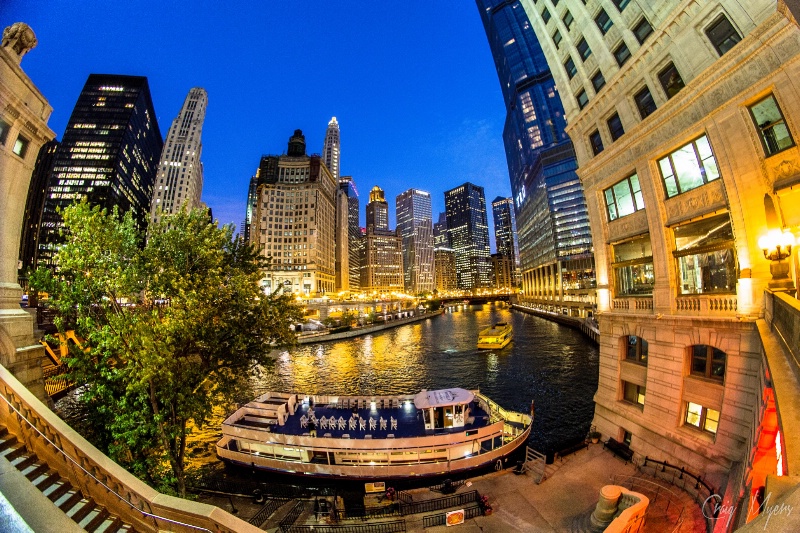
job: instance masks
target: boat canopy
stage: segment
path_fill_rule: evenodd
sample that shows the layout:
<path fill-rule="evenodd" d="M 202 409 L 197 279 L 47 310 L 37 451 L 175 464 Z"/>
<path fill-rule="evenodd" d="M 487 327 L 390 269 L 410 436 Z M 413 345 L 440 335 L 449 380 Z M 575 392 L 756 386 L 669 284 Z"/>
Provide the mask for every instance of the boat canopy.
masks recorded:
<path fill-rule="evenodd" d="M 429 391 L 423 391 L 415 395 L 414 400 L 415 407 L 418 409 L 423 409 L 465 404 L 470 403 L 474 398 L 474 394 L 467 390 L 460 388 L 445 389 Z"/>

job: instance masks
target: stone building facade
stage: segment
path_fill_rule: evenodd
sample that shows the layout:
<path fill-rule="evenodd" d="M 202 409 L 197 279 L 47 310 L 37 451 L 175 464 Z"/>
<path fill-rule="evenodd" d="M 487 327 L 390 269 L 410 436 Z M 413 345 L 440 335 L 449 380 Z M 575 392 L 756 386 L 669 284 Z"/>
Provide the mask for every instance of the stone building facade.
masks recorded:
<path fill-rule="evenodd" d="M 604 0 L 594 2 L 529 0 L 524 3 L 559 88 L 577 157 L 591 222 L 597 277 L 600 336 L 600 372 L 594 423 L 600 432 L 629 446 L 637 456 L 665 460 L 707 475 L 713 485 L 741 499 L 757 492 L 770 472 L 779 474 L 785 442 L 773 417 L 776 406 L 757 328 L 766 289 L 796 285 L 796 250 L 789 258 L 792 279 L 774 280 L 775 262 L 766 259 L 758 240 L 773 229 L 797 236 L 800 225 L 800 154 L 795 140 L 800 136 L 800 108 L 796 81 L 800 72 L 800 28 L 783 1 L 673 1 L 659 2 Z"/>

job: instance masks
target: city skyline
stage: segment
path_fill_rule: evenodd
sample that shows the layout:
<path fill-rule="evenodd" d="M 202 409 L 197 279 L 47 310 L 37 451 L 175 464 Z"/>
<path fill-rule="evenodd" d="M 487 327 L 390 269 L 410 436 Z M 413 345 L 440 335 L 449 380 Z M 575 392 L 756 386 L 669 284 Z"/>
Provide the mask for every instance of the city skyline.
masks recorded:
<path fill-rule="evenodd" d="M 49 123 L 60 139 L 81 88 L 90 73 L 141 75 L 148 78 L 160 127 L 165 133 L 191 87 L 203 87 L 208 93 L 208 109 L 203 134 L 203 162 L 205 173 L 203 199 L 221 223 L 234 223 L 238 231 L 245 214 L 249 179 L 261 156 L 283 148 L 287 133 L 299 128 L 307 135 L 308 153 L 322 153 L 326 125 L 335 115 L 341 127 L 341 175 L 351 175 L 363 192 L 378 184 L 391 199 L 412 186 L 431 192 L 434 213 L 444 210 L 443 192 L 468 180 L 486 187 L 490 197 L 511 195 L 502 139 L 504 109 L 490 52 L 473 3 L 448 6 L 448 25 L 433 17 L 421 18 L 412 6 L 386 7 L 367 3 L 347 11 L 321 3 L 286 6 L 276 5 L 229 14 L 212 4 L 201 10 L 181 11 L 164 6 L 104 5 L 102 10 L 92 3 L 74 6 L 54 4 L 44 11 L 13 0 L 0 11 L 6 23 L 26 21 L 39 38 L 36 52 L 25 59 L 25 69 L 55 108 Z M 337 34 L 357 37 L 326 39 L 328 27 L 337 27 Z M 237 26 L 235 38 L 215 29 Z M 469 80 L 469 90 L 458 90 L 457 79 Z M 316 83 L 295 83 L 298 78 L 320 80 Z M 189 30 L 175 33 L 174 26 Z M 390 209 L 391 226 L 396 216 Z"/>

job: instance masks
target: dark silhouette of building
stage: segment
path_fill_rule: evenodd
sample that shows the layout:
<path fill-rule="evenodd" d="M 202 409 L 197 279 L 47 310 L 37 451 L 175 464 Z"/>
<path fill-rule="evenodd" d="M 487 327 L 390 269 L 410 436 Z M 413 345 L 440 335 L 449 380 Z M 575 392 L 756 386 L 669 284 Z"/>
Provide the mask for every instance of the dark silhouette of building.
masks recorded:
<path fill-rule="evenodd" d="M 20 272 L 23 277 L 36 266 L 37 246 L 39 231 L 46 194 L 48 180 L 54 163 L 56 151 L 59 145 L 59 141 L 53 140 L 44 144 L 38 154 L 31 180 L 26 203 L 20 245 Z"/>

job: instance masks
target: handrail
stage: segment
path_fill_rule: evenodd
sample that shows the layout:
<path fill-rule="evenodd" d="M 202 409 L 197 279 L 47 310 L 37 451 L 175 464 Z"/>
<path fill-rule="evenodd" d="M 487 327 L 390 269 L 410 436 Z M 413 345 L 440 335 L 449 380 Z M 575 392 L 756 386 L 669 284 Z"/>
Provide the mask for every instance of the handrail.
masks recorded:
<path fill-rule="evenodd" d="M 611 477 L 614 484 L 624 486 L 625 483 L 630 483 L 631 487 L 638 486 L 641 488 L 646 488 L 651 485 L 658 487 L 656 494 L 656 499 L 662 490 L 667 492 L 676 498 L 679 501 L 675 502 L 668 495 L 667 498 L 669 502 L 680 506 L 680 512 L 675 522 L 675 526 L 670 533 L 675 533 L 679 531 L 684 521 L 684 516 L 686 505 L 680 501 L 680 496 L 670 489 L 659 484 L 648 480 L 637 477 L 633 475 L 629 476 L 619 474 Z"/>
<path fill-rule="evenodd" d="M 75 460 L 71 457 L 60 447 L 50 439 L 30 422 L 25 415 L 13 405 L 11 401 L 0 391 L 0 396 L 16 415 L 20 419 L 25 421 L 29 427 L 60 453 L 74 466 L 78 468 L 89 477 L 107 490 L 132 509 L 142 514 L 143 516 L 151 518 L 157 521 L 161 520 L 171 524 L 206 532 L 213 533 L 210 529 L 185 523 L 141 510 L 114 490 L 85 469 Z"/>
<path fill-rule="evenodd" d="M 671 465 L 666 461 L 659 461 L 645 456 L 642 466 L 647 466 L 648 461 L 649 462 L 663 466 L 662 473 L 666 467 L 675 471 L 675 473 L 680 472 L 681 474 L 679 479 L 682 479 L 684 474 L 696 480 L 695 487 L 698 491 L 701 484 L 710 494 L 715 494 L 717 491 L 710 486 L 700 477 L 687 470 L 683 467 L 679 467 L 675 465 Z"/>

